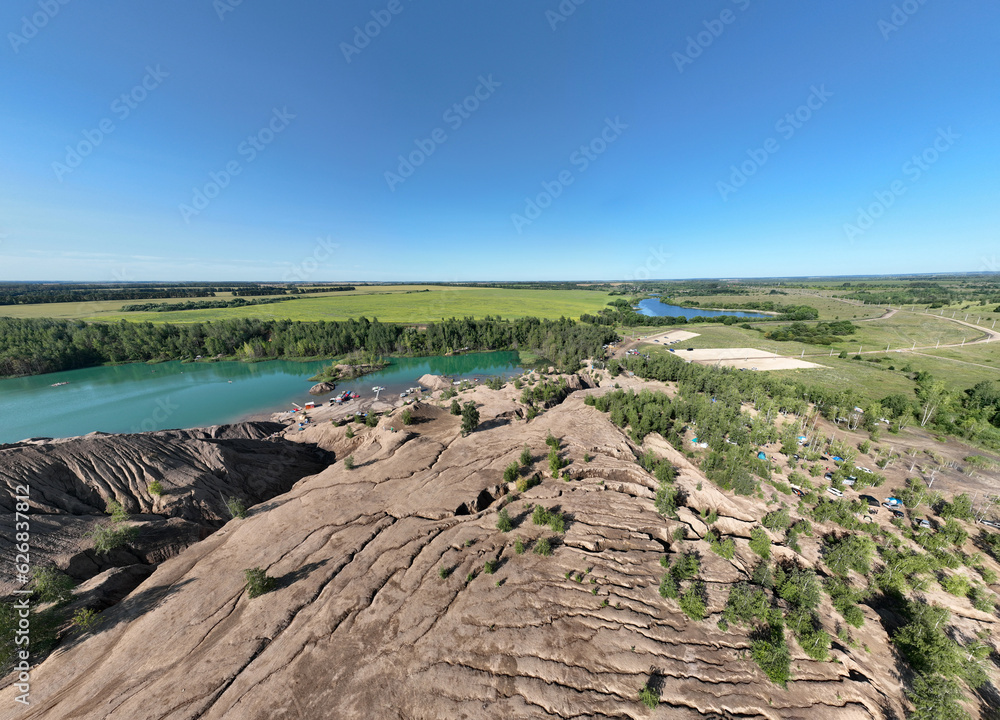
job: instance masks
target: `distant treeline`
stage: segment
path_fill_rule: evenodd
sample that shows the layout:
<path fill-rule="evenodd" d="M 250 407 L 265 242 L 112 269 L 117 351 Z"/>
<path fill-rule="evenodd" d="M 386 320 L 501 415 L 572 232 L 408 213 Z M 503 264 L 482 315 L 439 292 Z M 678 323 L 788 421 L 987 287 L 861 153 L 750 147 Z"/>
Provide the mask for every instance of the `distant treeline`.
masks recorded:
<path fill-rule="evenodd" d="M 608 307 L 599 311 L 597 315 L 585 314 L 580 316 L 581 321 L 593 324 L 610 326 L 623 325 L 628 327 L 641 326 L 667 326 L 709 322 L 730 325 L 742 323 L 747 319 L 734 316 L 698 316 L 691 318 L 680 316 L 649 316 L 643 315 L 634 310 L 627 300 L 617 299 L 608 303 Z M 809 306 L 779 306 L 773 303 L 759 303 L 781 308 L 781 315 L 765 318 L 755 318 L 754 321 L 794 321 L 813 320 L 818 318 L 818 310 Z"/>
<path fill-rule="evenodd" d="M 297 287 L 271 286 L 259 286 L 237 289 L 232 291 L 232 294 L 237 297 L 247 297 L 281 295 L 287 294 L 292 295 L 315 293 L 345 291 L 353 291 L 357 287 L 346 285 L 338 285 L 336 286 L 327 286 L 303 288 Z"/>
<path fill-rule="evenodd" d="M 239 297 L 229 300 L 175 303 L 152 303 L 123 305 L 120 312 L 165 312 L 240 307 L 284 302 L 299 299 L 293 295 L 286 297 L 266 298 L 247 300 Z"/>
<path fill-rule="evenodd" d="M 89 324 L 82 321 L 0 318 L 0 376 L 31 375 L 110 363 L 138 362 L 221 356 L 252 360 L 284 358 L 334 357 L 361 350 L 379 354 L 435 355 L 466 348 L 473 350 L 530 350 L 562 369 L 576 369 L 585 358 L 602 356 L 602 345 L 617 339 L 612 328 L 578 323 L 570 320 L 504 319 L 486 317 L 482 319 L 453 319 L 428 324 L 425 330 L 363 318 L 337 322 L 295 322 L 284 320 L 236 319 L 180 325 L 126 322 Z"/>
<path fill-rule="evenodd" d="M 341 285 L 303 288 L 285 284 L 270 286 L 253 283 L 237 283 L 214 285 L 207 285 L 203 283 L 125 283 L 119 284 L 97 283 L 86 284 L 74 283 L 0 283 L 0 305 L 129 300 L 152 300 L 157 299 L 213 297 L 220 292 L 231 292 L 235 296 L 253 296 L 316 293 L 354 290 L 355 286 Z"/>
<path fill-rule="evenodd" d="M 982 304 L 1000 302 L 1000 283 L 989 280 L 971 282 L 967 280 L 947 286 L 937 282 L 926 281 L 920 282 L 911 282 L 897 286 L 889 284 L 867 283 L 844 283 L 840 288 L 852 290 L 841 297 L 873 304 L 882 304 L 903 305 L 910 304 L 937 307 L 963 302 L 978 301 Z"/>

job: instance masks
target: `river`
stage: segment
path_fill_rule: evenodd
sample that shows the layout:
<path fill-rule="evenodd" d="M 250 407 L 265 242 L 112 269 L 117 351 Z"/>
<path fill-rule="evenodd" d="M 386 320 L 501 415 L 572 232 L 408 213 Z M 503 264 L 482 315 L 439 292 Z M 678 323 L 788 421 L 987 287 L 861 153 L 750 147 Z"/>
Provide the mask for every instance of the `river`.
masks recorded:
<path fill-rule="evenodd" d="M 72 437 L 96 431 L 124 433 L 207 426 L 237 421 L 252 415 L 290 409 L 292 401 L 301 404 L 314 398 L 307 393 L 313 383 L 308 379 L 329 363 L 325 362 L 295 362 L 278 360 L 254 363 L 230 362 L 135 364 L 97 367 L 21 378 L 0 379 L 0 443 L 9 443 L 33 437 Z M 351 390 L 370 398 L 372 386 L 385 386 L 385 396 L 416 385 L 416 380 L 425 373 L 448 375 L 458 379 L 499 375 L 509 376 L 520 372 L 518 352 L 494 352 L 445 357 L 394 358 L 386 369 L 348 382 L 337 383 L 337 391 Z M 52 388 L 52 384 L 61 382 L 68 384 Z"/>
<path fill-rule="evenodd" d="M 697 316 L 708 317 L 730 316 L 750 318 L 765 318 L 770 316 L 758 313 L 738 311 L 725 311 L 690 308 L 667 304 L 654 297 L 639 301 L 637 310 L 641 315 L 659 317 L 666 316 L 692 318 Z"/>

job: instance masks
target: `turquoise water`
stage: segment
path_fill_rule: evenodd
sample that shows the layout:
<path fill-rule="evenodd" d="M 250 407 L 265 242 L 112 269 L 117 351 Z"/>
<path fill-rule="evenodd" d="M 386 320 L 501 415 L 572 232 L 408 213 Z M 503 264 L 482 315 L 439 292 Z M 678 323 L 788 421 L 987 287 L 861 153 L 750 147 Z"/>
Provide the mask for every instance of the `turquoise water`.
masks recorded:
<path fill-rule="evenodd" d="M 707 317 L 730 316 L 752 318 L 762 318 L 770 316 L 758 313 L 737 311 L 706 310 L 695 308 L 688 308 L 664 303 L 657 299 L 644 299 L 638 303 L 638 312 L 643 315 L 659 317 L 666 316 L 692 318 L 698 316 Z"/>
<path fill-rule="evenodd" d="M 311 362 L 272 361 L 256 363 L 237 362 L 136 364 L 91 368 L 22 378 L 0 379 L 0 443 L 13 442 L 31 437 L 70 437 L 97 431 L 117 433 L 206 426 L 236 421 L 249 415 L 291 408 L 292 401 L 301 404 L 314 398 L 307 393 L 313 383 L 308 379 L 329 363 Z M 494 352 L 448 357 L 394 358 L 388 368 L 350 382 L 338 383 L 338 391 L 351 390 L 370 398 L 372 386 L 384 386 L 386 395 L 416 385 L 416 380 L 425 373 L 445 374 L 459 378 L 507 376 L 520 372 L 518 352 Z M 51 387 L 56 382 L 70 382 L 60 387 Z"/>

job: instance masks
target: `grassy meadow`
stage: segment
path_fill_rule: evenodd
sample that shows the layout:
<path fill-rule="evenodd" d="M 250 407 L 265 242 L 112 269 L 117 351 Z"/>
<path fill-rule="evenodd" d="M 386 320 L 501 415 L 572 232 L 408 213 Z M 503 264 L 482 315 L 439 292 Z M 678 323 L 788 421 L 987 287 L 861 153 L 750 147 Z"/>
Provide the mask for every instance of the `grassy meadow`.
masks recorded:
<path fill-rule="evenodd" d="M 451 286 L 387 285 L 383 286 L 360 286 L 354 291 L 311 294 L 286 302 L 254 306 L 168 312 L 121 312 L 121 307 L 138 301 L 110 301 L 3 306 L 0 314 L 12 317 L 46 317 L 106 322 L 122 320 L 161 323 L 191 323 L 233 318 L 285 319 L 306 321 L 341 320 L 360 317 L 377 318 L 382 322 L 423 323 L 444 318 L 498 316 L 505 318 L 531 316 L 554 319 L 561 317 L 577 318 L 582 314 L 595 312 L 607 304 L 609 297 L 605 291 L 489 288 Z M 155 302 L 183 302 L 180 298 Z M 219 293 L 218 299 L 226 299 L 229 293 Z"/>

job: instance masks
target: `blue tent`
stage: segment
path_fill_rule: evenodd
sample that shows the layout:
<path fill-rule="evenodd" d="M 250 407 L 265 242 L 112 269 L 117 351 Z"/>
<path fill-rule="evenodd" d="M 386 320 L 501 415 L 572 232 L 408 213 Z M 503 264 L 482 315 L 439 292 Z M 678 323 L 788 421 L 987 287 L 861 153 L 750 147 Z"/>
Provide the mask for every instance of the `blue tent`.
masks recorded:
<path fill-rule="evenodd" d="M 757 456 L 759 458 L 757 459 L 766 460 L 766 454 L 763 452 L 759 452 Z"/>

